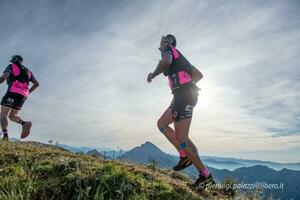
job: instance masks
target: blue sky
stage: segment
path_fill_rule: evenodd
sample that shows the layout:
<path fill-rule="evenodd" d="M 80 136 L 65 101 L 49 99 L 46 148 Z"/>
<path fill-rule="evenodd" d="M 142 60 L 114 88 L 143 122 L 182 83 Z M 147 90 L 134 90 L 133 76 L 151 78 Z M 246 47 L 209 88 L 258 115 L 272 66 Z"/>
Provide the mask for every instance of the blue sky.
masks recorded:
<path fill-rule="evenodd" d="M 11 55 L 17 53 L 23 55 L 25 64 L 31 69 L 41 84 L 40 88 L 28 98 L 21 113 L 24 119 L 33 121 L 32 135 L 27 139 L 46 142 L 52 139 L 66 144 L 75 145 L 129 149 L 149 140 L 167 152 L 176 153 L 174 149 L 156 128 L 156 121 L 172 99 L 165 76 L 158 77 L 150 86 L 146 81 L 146 75 L 155 68 L 160 56 L 158 48 L 162 34 L 172 33 L 177 37 L 179 50 L 204 74 L 204 78 L 199 84 L 202 90 L 199 97 L 199 102 L 195 110 L 190 136 L 195 142 L 200 154 L 268 160 L 280 162 L 299 162 L 300 140 L 300 108 L 298 104 L 300 100 L 300 20 L 300 2 L 295 0 L 285 1 L 202 1 L 195 0 L 181 1 L 74 1 L 10 1 L 0 0 L 0 65 L 5 68 Z M 9 128 L 11 136 L 17 137 L 20 130 L 18 125 L 10 123 Z M 3 83 L 0 87 L 1 95 L 5 93 L 6 87 Z"/>

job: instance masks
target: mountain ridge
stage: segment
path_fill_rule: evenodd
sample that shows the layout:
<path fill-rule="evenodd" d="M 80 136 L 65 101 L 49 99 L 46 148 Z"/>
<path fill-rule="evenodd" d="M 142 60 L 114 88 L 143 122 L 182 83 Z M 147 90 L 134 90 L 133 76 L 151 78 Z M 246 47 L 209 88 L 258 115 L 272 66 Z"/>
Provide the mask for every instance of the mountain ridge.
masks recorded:
<path fill-rule="evenodd" d="M 267 166 L 261 165 L 254 165 L 252 166 L 246 166 L 238 168 L 232 171 L 225 169 L 221 170 L 208 166 L 213 175 L 215 179 L 221 182 L 228 178 L 234 179 L 239 183 L 256 184 L 257 182 L 269 184 L 283 184 L 286 188 L 278 189 L 267 189 L 264 194 L 267 196 L 271 196 L 273 194 L 276 198 L 289 199 L 293 198 L 294 199 L 300 198 L 300 171 L 296 170 L 284 169 L 278 171 Z M 154 159 L 156 164 L 163 168 L 171 168 L 175 165 L 179 158 L 169 155 L 158 149 L 160 148 L 149 142 L 146 143 L 132 149 L 125 153 L 120 159 L 127 160 L 138 163 L 149 164 L 149 160 Z M 193 179 L 197 178 L 198 174 L 197 170 L 193 167 L 190 167 L 182 171 Z"/>
<path fill-rule="evenodd" d="M 300 162 L 290 163 L 284 163 L 268 161 L 258 160 L 249 159 L 237 158 L 229 158 L 225 157 L 209 156 L 206 155 L 201 157 L 205 163 L 206 161 L 211 166 L 212 166 L 217 169 L 228 169 L 231 171 L 238 168 L 242 167 L 253 166 L 260 164 L 261 165 L 265 165 L 278 171 L 284 168 L 287 168 L 293 170 L 300 170 Z M 104 155 L 108 156 L 108 157 L 116 159 L 121 156 L 125 153 L 135 148 L 133 148 L 127 151 L 121 150 L 102 150 L 97 148 L 97 152 L 98 151 Z M 75 147 L 67 145 L 64 146 L 66 147 L 62 147 L 73 152 L 83 152 L 85 153 L 90 150 L 94 149 L 96 148 L 82 147 Z M 172 154 L 167 154 L 172 156 L 176 159 L 176 156 Z M 58 145 L 63 146 L 63 143 Z M 152 144 L 154 143 L 149 142 Z"/>

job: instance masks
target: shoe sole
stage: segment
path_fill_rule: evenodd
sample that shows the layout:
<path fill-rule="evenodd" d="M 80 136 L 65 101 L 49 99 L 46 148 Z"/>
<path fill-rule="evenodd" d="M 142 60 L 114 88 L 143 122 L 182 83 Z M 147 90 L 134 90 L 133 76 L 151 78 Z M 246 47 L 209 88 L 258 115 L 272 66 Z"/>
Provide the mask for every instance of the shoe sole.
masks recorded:
<path fill-rule="evenodd" d="M 31 122 L 26 122 L 26 124 L 25 124 L 21 134 L 21 139 L 23 139 L 27 137 L 28 137 L 28 136 L 30 133 L 30 131 L 32 124 Z"/>
<path fill-rule="evenodd" d="M 207 180 L 203 182 L 196 186 L 190 183 L 187 183 L 187 185 L 190 189 L 195 190 L 200 192 L 207 188 L 209 185 L 214 185 L 216 184 L 214 180 L 212 179 L 208 179 L 210 180 Z"/>

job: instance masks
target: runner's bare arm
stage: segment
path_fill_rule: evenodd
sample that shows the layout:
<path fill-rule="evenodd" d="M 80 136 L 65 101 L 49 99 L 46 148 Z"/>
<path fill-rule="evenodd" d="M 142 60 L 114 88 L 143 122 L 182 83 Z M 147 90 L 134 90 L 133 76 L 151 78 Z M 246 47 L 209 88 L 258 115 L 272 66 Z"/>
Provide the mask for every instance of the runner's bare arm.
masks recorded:
<path fill-rule="evenodd" d="M 154 72 L 153 73 L 149 73 L 148 77 L 147 78 L 148 83 L 150 83 L 154 77 L 155 78 L 158 75 L 162 73 L 163 72 L 168 69 L 172 62 L 172 55 L 170 54 L 165 54 L 162 59 L 158 64 Z"/>
<path fill-rule="evenodd" d="M 194 83 L 196 83 L 200 81 L 203 77 L 203 75 L 196 67 L 192 66 L 192 79 Z"/>
<path fill-rule="evenodd" d="M 0 84 L 2 84 L 9 76 L 10 75 L 9 72 L 5 72 L 0 78 Z"/>
<path fill-rule="evenodd" d="M 33 76 L 30 81 L 33 83 L 33 84 L 30 89 L 29 92 L 32 93 L 39 85 L 39 83 Z"/>
<path fill-rule="evenodd" d="M 169 68 L 169 67 L 172 63 L 172 55 L 170 54 L 165 54 L 162 59 L 158 64 L 154 72 L 153 73 L 153 78 L 160 74 Z"/>

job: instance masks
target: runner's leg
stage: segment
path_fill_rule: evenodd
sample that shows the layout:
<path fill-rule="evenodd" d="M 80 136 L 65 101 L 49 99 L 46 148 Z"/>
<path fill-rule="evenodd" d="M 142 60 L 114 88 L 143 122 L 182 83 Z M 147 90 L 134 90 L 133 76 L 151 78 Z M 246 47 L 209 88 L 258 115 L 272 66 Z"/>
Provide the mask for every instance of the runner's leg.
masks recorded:
<path fill-rule="evenodd" d="M 181 147 L 184 149 L 187 155 L 189 160 L 192 162 L 199 172 L 199 176 L 197 180 L 192 184 L 188 183 L 187 185 L 193 189 L 200 190 L 201 190 L 205 189 L 208 185 L 213 185 L 216 183 L 215 182 L 207 167 L 205 167 L 200 158 L 198 154 L 197 148 L 195 146 L 188 136 L 189 132 L 189 130 L 192 118 L 188 118 L 186 119 L 181 119 L 177 121 L 174 121 L 175 130 L 178 135 Z"/>
<path fill-rule="evenodd" d="M 181 119 L 177 121 L 174 121 L 175 132 L 176 132 L 180 145 L 181 148 L 183 148 L 190 161 L 191 161 L 198 170 L 199 171 L 205 170 L 206 168 L 202 162 L 198 155 L 198 152 L 196 147 L 193 143 L 188 136 L 191 122 L 192 118 L 187 118 L 189 119 Z"/>
<path fill-rule="evenodd" d="M 159 129 L 166 137 L 174 146 L 178 151 L 178 153 L 181 149 L 178 141 L 177 140 L 174 130 L 169 126 L 173 121 L 172 115 L 171 108 L 168 108 L 162 115 L 158 121 L 157 120 L 157 125 Z"/>
<path fill-rule="evenodd" d="M 8 132 L 7 134 L 8 121 L 7 119 L 10 109 L 11 111 L 11 108 L 6 106 L 1 106 L 1 126 L 3 134 L 7 136 Z"/>
<path fill-rule="evenodd" d="M 15 109 L 12 109 L 9 115 L 9 119 L 12 121 L 13 121 L 22 125 L 22 129 L 21 136 L 22 139 L 27 137 L 30 133 L 30 128 L 31 130 L 32 123 L 28 121 L 24 121 L 18 116 L 17 115 L 17 114 L 19 110 Z"/>
<path fill-rule="evenodd" d="M 22 125 L 24 124 L 24 121 L 17 115 L 19 111 L 20 110 L 14 109 L 12 109 L 9 114 L 9 119 L 14 122 L 18 123 Z"/>

